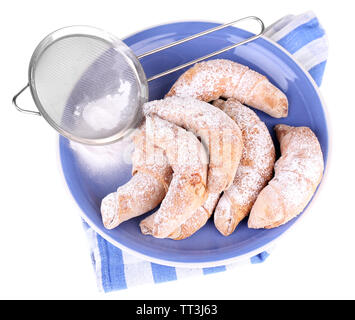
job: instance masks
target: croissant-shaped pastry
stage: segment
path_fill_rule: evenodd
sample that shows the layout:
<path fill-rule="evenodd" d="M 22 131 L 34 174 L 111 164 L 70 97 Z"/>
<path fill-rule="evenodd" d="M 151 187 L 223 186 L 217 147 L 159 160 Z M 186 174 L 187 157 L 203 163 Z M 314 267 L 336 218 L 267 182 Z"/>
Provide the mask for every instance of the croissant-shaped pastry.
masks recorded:
<path fill-rule="evenodd" d="M 135 148 L 132 157 L 132 178 L 124 185 L 119 187 L 116 192 L 109 194 L 102 200 L 101 207 L 102 218 L 104 226 L 108 229 L 112 229 L 118 226 L 122 222 L 141 215 L 155 208 L 164 198 L 168 189 L 172 176 L 172 170 L 168 162 L 163 150 L 155 146 L 147 139 L 145 125 L 143 124 L 133 138 Z M 187 238 L 203 227 L 212 214 L 219 198 L 219 194 L 210 194 L 204 204 L 193 213 L 192 217 L 188 219 L 175 230 L 168 238 L 179 240 Z"/>
<path fill-rule="evenodd" d="M 225 191 L 218 203 L 214 213 L 214 222 L 216 227 L 223 235 L 228 236 L 233 232 L 241 220 L 245 218 L 249 213 L 259 193 L 265 186 L 272 177 L 275 160 L 275 150 L 273 142 L 269 132 L 266 126 L 252 110 L 234 99 L 228 99 L 227 101 L 217 100 L 213 104 L 218 107 L 231 117 L 238 125 L 242 132 L 243 136 L 244 146 L 242 158 L 233 182 L 232 186 Z"/>
<path fill-rule="evenodd" d="M 215 59 L 201 62 L 196 64 L 180 76 L 166 96 L 174 96 L 193 97 L 207 102 L 221 98 L 234 98 L 243 103 L 263 111 L 268 114 L 277 118 L 286 117 L 288 113 L 288 101 L 286 96 L 280 90 L 270 83 L 266 77 L 252 70 L 245 66 L 229 60 L 221 59 Z"/>
<path fill-rule="evenodd" d="M 125 184 L 119 187 L 116 192 L 111 193 L 104 198 L 101 203 L 101 213 L 104 226 L 108 229 L 113 229 L 123 222 L 130 219 L 143 214 L 155 208 L 162 201 L 166 194 L 172 177 L 172 170 L 164 154 L 164 151 L 150 143 L 145 134 L 145 127 L 143 124 L 133 138 L 133 141 L 135 145 L 135 149 L 132 156 L 132 178 Z"/>
<path fill-rule="evenodd" d="M 205 149 L 201 143 L 194 134 L 186 130 L 156 116 L 146 116 L 146 123 L 147 134 L 153 139 L 155 145 L 159 146 L 164 151 L 169 163 L 173 170 L 173 177 L 167 193 L 160 206 L 159 210 L 149 217 L 141 221 L 140 226 L 142 233 L 146 234 L 150 234 L 158 238 L 163 238 L 167 237 L 171 234 L 183 223 L 204 203 L 207 198 L 206 181 L 207 183 L 207 154 Z M 148 218 L 152 223 L 146 223 Z"/>
<path fill-rule="evenodd" d="M 181 240 L 190 236 L 203 227 L 211 216 L 219 198 L 219 193 L 217 194 L 209 194 L 207 199 L 203 205 L 196 209 L 192 216 L 179 226 L 173 233 L 169 235 L 169 238 L 176 240 Z M 135 165 L 135 169 L 145 173 L 147 165 L 148 171 L 152 165 L 152 161 L 155 162 L 166 164 L 170 167 L 164 154 L 164 161 L 160 162 L 160 158 L 162 151 L 162 149 L 157 150 L 152 148 L 152 143 L 146 137 L 145 131 L 144 134 L 137 135 L 140 138 L 144 138 L 148 140 L 144 143 L 135 139 L 135 144 L 136 148 L 133 157 L 132 161 Z M 166 167 L 159 165 L 161 166 L 154 166 L 154 173 L 160 177 L 164 177 L 165 181 L 166 182 L 171 180 L 171 169 L 166 171 Z M 145 225 L 146 226 L 145 230 L 152 230 L 153 216 L 152 214 L 150 218 L 146 218 Z M 153 156 L 148 154 L 149 149 L 157 153 Z M 151 189 L 151 193 L 156 191 L 148 184 L 146 189 Z M 166 184 L 163 180 L 162 184 L 167 191 Z M 156 199 L 157 195 L 151 194 L 152 198 Z M 130 197 L 135 198 L 134 192 Z M 145 130 L 145 127 L 141 127 L 141 131 Z M 140 157 L 135 157 L 136 154 Z M 151 147 L 145 147 L 147 145 Z M 143 161 L 139 159 L 145 159 Z M 163 199 L 166 193 L 165 193 L 162 199 Z"/>
<path fill-rule="evenodd" d="M 169 235 L 169 238 L 176 240 L 181 240 L 186 238 L 192 235 L 206 224 L 208 220 L 211 216 L 216 206 L 220 196 L 219 194 L 210 193 L 208 197 L 204 204 L 196 210 L 190 218 L 182 224 L 176 229 L 175 229 L 173 233 Z"/>
<path fill-rule="evenodd" d="M 197 209 L 192 215 L 192 216 L 183 223 L 170 234 L 168 238 L 175 240 L 182 240 L 188 238 L 205 225 L 208 220 L 211 216 L 216 205 L 218 201 L 220 194 L 209 194 L 207 199 L 204 204 Z M 152 227 L 154 222 L 154 214 L 145 219 L 144 224 L 144 228 L 141 229 L 144 234 L 151 234 Z"/>
<path fill-rule="evenodd" d="M 323 173 L 324 166 L 323 157 L 320 145 L 317 138 L 310 128 L 306 127 L 293 127 L 286 125 L 276 125 L 275 130 L 280 144 L 281 156 L 275 164 L 275 176 L 269 183 L 260 193 L 252 208 L 248 222 L 248 228 L 272 228 L 277 227 L 287 222 L 301 213 L 310 200 L 321 180 Z"/>
<path fill-rule="evenodd" d="M 188 97 L 184 98 L 180 97 L 169 97 L 162 100 L 152 101 L 144 104 L 143 111 L 145 115 L 156 115 L 177 125 L 191 131 L 201 138 L 202 142 L 208 147 L 210 159 L 209 158 L 208 181 L 208 191 L 211 193 L 219 193 L 229 187 L 232 183 L 241 157 L 243 146 L 241 131 L 236 123 L 222 111 L 205 102 Z"/>

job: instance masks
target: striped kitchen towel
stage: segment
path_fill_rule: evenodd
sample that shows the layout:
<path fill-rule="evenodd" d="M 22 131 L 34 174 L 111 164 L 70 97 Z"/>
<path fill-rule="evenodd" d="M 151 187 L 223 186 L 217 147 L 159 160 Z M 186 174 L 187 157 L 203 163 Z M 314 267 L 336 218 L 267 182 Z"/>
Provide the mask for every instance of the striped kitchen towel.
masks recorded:
<path fill-rule="evenodd" d="M 317 18 L 313 12 L 310 11 L 303 14 L 295 16 L 289 15 L 277 21 L 266 29 L 264 36 L 276 42 L 287 50 L 310 74 L 319 87 L 322 81 L 328 54 L 328 41 L 325 31 L 320 24 Z"/>
<path fill-rule="evenodd" d="M 106 292 L 128 288 L 137 285 L 147 283 L 157 283 L 175 280 L 190 276 L 203 275 L 227 270 L 236 267 L 235 263 L 230 265 L 217 267 L 196 269 L 180 268 L 171 267 L 149 262 L 135 257 L 117 248 L 105 240 L 85 223 L 83 223 L 89 240 L 92 260 L 97 279 L 98 286 L 100 290 Z M 321 84 L 327 58 L 328 46 L 327 40 L 324 29 L 321 27 L 317 18 L 313 12 L 307 12 L 297 16 L 289 15 L 279 20 L 267 28 L 265 36 L 279 44 L 292 54 L 297 61 L 311 74 L 317 84 Z M 259 263 L 264 261 L 268 257 L 269 253 L 265 251 L 247 260 L 250 263 Z"/>

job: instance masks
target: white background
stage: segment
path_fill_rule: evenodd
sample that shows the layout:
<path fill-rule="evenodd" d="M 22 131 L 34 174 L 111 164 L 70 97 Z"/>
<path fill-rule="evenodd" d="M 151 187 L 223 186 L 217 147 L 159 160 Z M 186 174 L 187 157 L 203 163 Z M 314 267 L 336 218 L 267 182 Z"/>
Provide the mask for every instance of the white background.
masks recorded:
<path fill-rule="evenodd" d="M 0 299 L 24 298 L 151 299 L 194 299 L 325 298 L 355 298 L 355 257 L 354 252 L 355 236 L 354 185 L 354 109 L 354 42 L 351 35 L 351 24 L 353 11 L 350 7 L 351 1 L 236 1 L 167 1 L 88 1 L 12 1 L 1 3 L 0 31 L 1 35 L 0 64 L 1 140 L 0 173 Z M 227 22 L 248 15 L 259 15 L 268 25 L 286 14 L 298 14 L 311 9 L 316 13 L 328 34 L 330 46 L 329 58 L 321 90 L 328 109 L 331 129 L 332 149 L 329 170 L 322 189 L 307 216 L 288 234 L 280 240 L 272 254 L 263 264 L 243 266 L 233 271 L 157 285 L 140 286 L 132 289 L 106 294 L 98 292 L 89 254 L 88 243 L 83 231 L 78 211 L 64 187 L 57 160 L 57 135 L 43 119 L 18 113 L 10 104 L 14 93 L 27 83 L 27 69 L 30 56 L 37 43 L 48 33 L 63 26 L 78 24 L 94 25 L 122 37 L 150 26 L 178 20 L 204 20 Z"/>

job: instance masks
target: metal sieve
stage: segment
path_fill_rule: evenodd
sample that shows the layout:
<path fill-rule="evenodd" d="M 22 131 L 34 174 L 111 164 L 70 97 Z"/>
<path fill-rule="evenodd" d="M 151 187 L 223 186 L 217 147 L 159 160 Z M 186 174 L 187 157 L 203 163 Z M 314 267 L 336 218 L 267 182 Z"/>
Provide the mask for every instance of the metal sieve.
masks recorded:
<path fill-rule="evenodd" d="M 259 38 L 265 30 L 262 20 L 254 16 L 250 16 L 225 24 L 221 25 L 136 56 L 130 48 L 116 37 L 102 30 L 87 26 L 73 26 L 60 29 L 50 34 L 41 41 L 34 51 L 29 65 L 28 84 L 13 97 L 13 103 L 17 110 L 29 114 L 43 116 L 48 123 L 62 135 L 72 140 L 86 144 L 98 145 L 115 142 L 125 135 L 141 121 L 141 107 L 148 99 L 148 82 L 149 82 Z M 261 30 L 258 34 L 239 42 L 189 62 L 155 75 L 147 79 L 139 59 L 233 25 L 244 20 L 255 20 L 260 24 Z M 28 87 L 38 111 L 27 110 L 19 107 L 17 99 Z"/>

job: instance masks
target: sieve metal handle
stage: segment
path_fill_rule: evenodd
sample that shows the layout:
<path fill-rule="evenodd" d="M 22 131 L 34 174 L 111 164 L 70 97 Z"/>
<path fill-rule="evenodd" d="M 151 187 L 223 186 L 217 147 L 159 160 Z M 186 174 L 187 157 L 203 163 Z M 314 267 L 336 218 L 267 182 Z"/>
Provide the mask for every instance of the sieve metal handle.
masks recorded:
<path fill-rule="evenodd" d="M 188 37 L 171 43 L 167 45 L 154 49 L 142 54 L 137 57 L 139 59 L 161 51 L 175 46 L 192 40 L 197 38 L 214 32 L 235 24 L 242 21 L 249 20 L 253 20 L 258 22 L 261 27 L 261 31 L 257 34 L 251 37 L 234 44 L 221 49 L 191 61 L 158 74 L 151 77 L 147 79 L 148 82 L 159 78 L 192 65 L 199 62 L 212 57 L 219 54 L 227 51 L 252 41 L 262 36 L 265 30 L 265 26 L 262 20 L 255 16 L 249 16 L 212 28 L 207 30 Z"/>
<path fill-rule="evenodd" d="M 41 113 L 37 111 L 29 110 L 24 109 L 19 107 L 17 103 L 17 99 L 28 87 L 29 89 L 29 84 L 28 84 L 22 89 L 13 97 L 12 102 L 16 109 L 21 112 L 24 113 L 34 115 L 41 116 Z"/>

